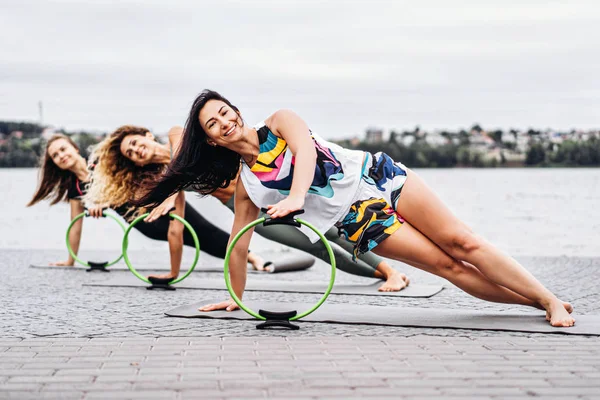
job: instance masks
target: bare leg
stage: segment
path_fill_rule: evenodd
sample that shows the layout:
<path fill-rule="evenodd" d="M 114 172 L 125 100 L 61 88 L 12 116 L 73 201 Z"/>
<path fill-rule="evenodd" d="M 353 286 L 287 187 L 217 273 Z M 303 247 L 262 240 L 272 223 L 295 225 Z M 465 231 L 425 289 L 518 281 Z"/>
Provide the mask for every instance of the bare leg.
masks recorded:
<path fill-rule="evenodd" d="M 372 250 L 381 256 L 395 259 L 444 278 L 471 295 L 487 301 L 535 306 L 534 302 L 490 281 L 476 268 L 452 258 L 407 222 L 405 222 L 402 227 Z"/>
<path fill-rule="evenodd" d="M 469 227 L 453 215 L 435 194 L 422 180 L 419 176 L 409 170 L 408 177 L 397 205 L 397 211 L 414 227 L 453 258 L 473 265 L 491 281 L 508 289 L 538 304 L 542 305 L 549 315 L 553 326 L 572 326 L 575 322 L 561 301 L 515 260 L 502 252 L 479 236 L 475 235 Z"/>

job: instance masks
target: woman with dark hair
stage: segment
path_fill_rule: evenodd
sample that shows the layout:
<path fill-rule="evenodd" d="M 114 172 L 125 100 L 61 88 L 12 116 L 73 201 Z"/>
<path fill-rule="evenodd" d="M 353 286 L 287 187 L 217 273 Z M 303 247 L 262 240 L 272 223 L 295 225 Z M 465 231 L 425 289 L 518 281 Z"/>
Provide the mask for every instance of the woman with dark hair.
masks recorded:
<path fill-rule="evenodd" d="M 158 178 L 166 163 L 170 162 L 173 153 L 177 154 L 183 129 L 176 126 L 169 131 L 170 148 L 155 141 L 152 135 L 145 128 L 126 126 L 120 128 L 95 151 L 94 157 L 102 160 L 96 169 L 88 198 L 96 203 L 112 202 L 112 204 L 121 204 L 137 196 L 138 188 L 144 184 Z M 379 291 L 400 291 L 410 282 L 405 275 L 395 270 L 385 261 L 373 254 L 366 254 L 357 262 L 352 261 L 352 247 L 337 235 L 334 228 L 325 234 L 331 242 L 338 268 L 348 273 L 364 277 L 384 279 Z M 277 226 L 266 228 L 260 226 L 255 229 L 261 236 L 274 241 L 309 253 L 328 262 L 328 254 L 320 243 L 313 244 L 301 233 L 292 227 L 284 226 Z M 227 187 L 221 188 L 211 194 L 217 198 L 233 212 L 233 194 L 237 177 Z M 216 235 L 219 245 L 210 248 L 218 251 L 217 257 L 223 258 L 226 250 L 228 235 L 221 231 Z M 147 220 L 152 221 L 158 216 L 165 213 L 171 206 L 168 199 L 153 209 Z M 206 230 L 197 229 L 197 233 L 210 236 L 205 240 L 214 240 L 210 229 Z M 251 253 L 249 259 L 253 265 L 263 261 Z M 185 210 L 186 219 L 191 212 L 198 214 L 191 206 Z M 150 230 L 147 235 L 156 230 L 147 228 L 142 224 L 141 229 Z M 184 192 L 178 191 L 182 197 Z"/>
<path fill-rule="evenodd" d="M 91 182 L 84 198 L 85 202 L 112 208 L 129 221 L 147 212 L 145 208 L 132 207 L 129 200 L 136 199 L 142 186 L 157 179 L 171 160 L 171 147 L 179 137 L 183 128 L 173 127 L 169 132 L 170 145 L 159 144 L 147 128 L 127 125 L 119 128 L 96 146 L 91 156 L 95 164 Z M 179 274 L 184 245 L 195 247 L 192 236 L 181 222 L 160 217 L 172 212 L 188 221 L 198 236 L 202 251 L 219 258 L 225 257 L 229 235 L 208 221 L 186 202 L 183 191 L 179 191 L 168 198 L 159 205 L 150 211 L 150 215 L 134 227 L 147 237 L 157 240 L 168 241 L 171 258 L 171 273 L 155 276 L 159 278 L 176 278 Z M 260 270 L 264 268 L 264 260 L 254 253 L 249 252 L 248 260 L 254 268 Z"/>
<path fill-rule="evenodd" d="M 84 211 L 84 206 L 81 198 L 85 192 L 90 176 L 85 158 L 81 156 L 79 147 L 70 137 L 60 134 L 55 134 L 47 141 L 41 163 L 36 192 L 27 206 L 31 206 L 45 199 L 50 199 L 51 206 L 62 201 L 68 201 L 70 205 L 70 212 L 71 220 Z M 73 226 L 69 235 L 69 243 L 74 253 L 78 254 L 83 224 L 83 219 L 79 219 Z M 68 260 L 49 264 L 55 266 L 74 266 L 74 260 L 69 253 Z M 101 209 L 94 208 L 89 211 L 96 214 L 101 213 Z"/>
<path fill-rule="evenodd" d="M 184 132 L 180 151 L 161 180 L 148 186 L 150 191 L 138 202 L 142 204 L 156 204 L 182 188 L 191 186 L 205 195 L 226 186 L 237 176 L 240 160 L 242 164 L 241 179 L 237 181 L 235 201 L 236 213 L 231 235 L 235 235 L 246 225 L 257 217 L 260 207 L 266 207 L 271 218 L 283 217 L 293 211 L 305 208 L 304 218 L 323 232 L 335 225 L 343 236 L 352 243 L 356 254 L 373 251 L 382 256 L 398 260 L 445 278 L 471 295 L 488 301 L 526 305 L 546 310 L 546 317 L 552 326 L 573 326 L 572 305 L 561 301 L 516 261 L 476 234 L 453 214 L 416 173 L 382 153 L 373 154 L 345 149 L 324 140 L 312 132 L 301 118 L 289 110 L 279 110 L 253 128 L 245 124 L 239 111 L 226 99 L 213 91 L 206 90 L 197 97 L 191 109 Z M 246 281 L 245 253 L 252 234 L 249 230 L 239 241 L 230 258 L 231 283 L 237 296 L 242 298 Z M 238 305 L 230 299 L 220 303 L 203 306 L 200 310 L 235 309 Z M 303 230 L 312 241 L 319 239 L 310 230 Z"/>

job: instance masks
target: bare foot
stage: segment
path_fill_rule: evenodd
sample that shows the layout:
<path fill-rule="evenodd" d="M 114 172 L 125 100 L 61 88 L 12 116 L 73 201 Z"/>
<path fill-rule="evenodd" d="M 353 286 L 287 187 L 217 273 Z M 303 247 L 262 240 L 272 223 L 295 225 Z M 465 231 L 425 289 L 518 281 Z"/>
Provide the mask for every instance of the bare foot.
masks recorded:
<path fill-rule="evenodd" d="M 567 302 L 562 302 L 564 307 L 566 311 L 570 314 L 573 312 L 573 308 L 571 304 Z M 547 310 L 546 313 L 546 320 L 549 321 L 551 320 L 550 315 L 550 314 Z"/>
<path fill-rule="evenodd" d="M 150 275 L 148 278 L 168 279 L 174 279 L 178 277 L 171 274 L 162 274 L 160 275 Z"/>
<path fill-rule="evenodd" d="M 253 270 L 264 271 L 265 269 L 265 263 L 264 259 L 255 253 L 249 252 L 248 255 L 248 261 L 252 266 Z"/>
<path fill-rule="evenodd" d="M 394 271 L 390 273 L 387 277 L 386 282 L 380 286 L 378 290 L 384 292 L 388 292 L 399 291 L 405 288 L 410 282 L 406 275 L 400 272 L 394 270 Z"/>
<path fill-rule="evenodd" d="M 51 266 L 68 266 L 72 267 L 74 266 L 74 262 L 66 261 L 58 261 L 60 262 L 55 262 L 48 264 Z"/>
<path fill-rule="evenodd" d="M 550 324 L 555 327 L 572 327 L 575 323 L 575 319 L 571 316 L 564 303 L 565 302 L 558 301 L 551 304 L 547 310 L 547 320 L 548 318 L 548 313 L 550 317 Z"/>

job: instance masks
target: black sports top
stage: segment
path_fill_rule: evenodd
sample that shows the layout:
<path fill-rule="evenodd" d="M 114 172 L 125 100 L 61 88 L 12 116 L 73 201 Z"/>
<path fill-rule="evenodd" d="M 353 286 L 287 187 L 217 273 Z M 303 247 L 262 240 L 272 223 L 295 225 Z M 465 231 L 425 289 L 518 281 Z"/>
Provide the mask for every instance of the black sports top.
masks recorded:
<path fill-rule="evenodd" d="M 75 174 L 73 174 L 69 188 L 67 192 L 67 199 L 70 200 L 75 199 L 79 200 L 82 196 L 86 194 L 89 183 L 80 181 Z"/>

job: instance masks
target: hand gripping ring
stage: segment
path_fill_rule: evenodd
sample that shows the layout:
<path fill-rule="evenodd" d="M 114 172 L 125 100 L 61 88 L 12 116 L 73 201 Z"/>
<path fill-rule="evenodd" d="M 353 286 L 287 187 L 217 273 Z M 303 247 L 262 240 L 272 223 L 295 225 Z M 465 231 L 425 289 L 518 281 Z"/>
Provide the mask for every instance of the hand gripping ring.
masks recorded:
<path fill-rule="evenodd" d="M 72 220 L 67 229 L 66 236 L 66 243 L 68 251 L 72 258 L 79 263 L 85 266 L 100 269 L 116 264 L 123 256 L 122 253 L 118 258 L 111 262 L 94 262 L 90 261 L 86 262 L 77 257 L 72 248 L 69 240 L 70 232 L 75 222 L 84 217 L 90 216 L 88 210 L 78 215 Z M 103 217 L 108 217 L 116 221 L 123 230 L 126 231 L 126 228 L 119 218 L 118 218 L 111 213 L 107 213 L 104 209 L 102 212 Z"/>
<path fill-rule="evenodd" d="M 335 256 L 329 243 L 325 237 L 313 226 L 309 223 L 299 218 L 293 218 L 297 215 L 305 211 L 299 210 L 285 217 L 272 219 L 269 216 L 260 218 L 250 223 L 241 230 L 234 238 L 228 247 L 225 258 L 224 271 L 224 275 L 227 288 L 232 298 L 242 310 L 254 317 L 261 320 L 268 320 L 268 317 L 272 317 L 276 313 L 260 310 L 261 314 L 256 312 L 244 305 L 235 293 L 231 285 L 229 273 L 229 259 L 234 248 L 239 239 L 250 229 L 257 225 L 264 223 L 265 226 L 277 224 L 283 224 L 295 226 L 303 225 L 309 228 L 317 234 L 327 250 L 330 259 L 331 269 L 331 274 L 328 286 L 324 294 L 316 304 L 311 308 L 299 314 L 295 312 L 279 313 L 280 315 L 288 314 L 284 319 L 288 321 L 298 320 L 310 314 L 320 307 L 329 295 L 335 282 L 336 268 Z M 292 328 L 297 330 L 297 327 Z M 276 317 L 274 319 L 281 319 Z"/>
<path fill-rule="evenodd" d="M 196 233 L 192 226 L 183 218 L 173 213 L 169 213 L 167 216 L 180 222 L 181 222 L 190 233 L 194 241 L 195 247 L 195 257 L 190 268 L 188 270 L 184 275 L 176 279 L 166 282 L 158 282 L 160 284 L 155 286 L 165 288 L 161 284 L 171 285 L 182 281 L 192 273 L 198 261 L 200 253 L 200 244 Z M 139 273 L 132 265 L 127 254 L 128 244 L 128 237 L 129 233 L 134 226 L 148 216 L 150 213 L 146 213 L 133 220 L 125 232 L 122 244 L 122 252 L 124 260 L 129 269 L 136 277 L 145 282 L 155 285 L 157 282 L 153 282 Z"/>

